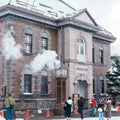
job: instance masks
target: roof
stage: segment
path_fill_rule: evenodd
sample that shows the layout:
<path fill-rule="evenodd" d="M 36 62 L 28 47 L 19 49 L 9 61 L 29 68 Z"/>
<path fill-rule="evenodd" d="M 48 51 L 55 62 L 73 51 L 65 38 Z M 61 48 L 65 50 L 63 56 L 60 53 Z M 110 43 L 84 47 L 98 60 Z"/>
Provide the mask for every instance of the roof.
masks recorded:
<path fill-rule="evenodd" d="M 47 20 L 46 22 L 47 26 L 49 24 L 55 27 L 56 25 L 60 26 L 64 25 L 68 25 L 68 24 L 72 26 L 79 27 L 83 28 L 90 31 L 95 32 L 94 37 L 97 38 L 102 39 L 106 38 L 107 41 L 111 41 L 112 42 L 116 39 L 110 32 L 103 28 L 99 26 L 89 13 L 85 7 L 85 9 L 81 9 L 78 11 L 76 10 L 72 7 L 66 3 L 62 0 L 2 0 L 4 1 L 0 1 L 0 5 L 1 9 L 0 10 L 4 9 L 6 7 L 13 8 L 17 10 L 13 12 L 15 13 L 13 14 L 20 15 L 19 10 L 21 11 L 22 9 L 23 13 L 21 17 L 24 17 L 28 14 L 26 13 L 30 14 L 29 13 L 34 15 L 34 20 L 36 20 L 40 22 L 45 22 L 44 18 L 45 19 Z M 28 15 L 27 17 L 30 19 L 31 19 L 31 16 Z M 0 14 L 3 15 L 2 11 Z M 9 12 L 11 12 L 10 9 Z M 55 22 L 56 19 L 56 24 Z M 7 5 L 8 4 L 10 5 Z"/>
<path fill-rule="evenodd" d="M 51 16 L 58 19 L 59 18 L 71 16 L 77 12 L 74 8 L 69 5 L 62 0 L 4 0 L 0 1 L 0 7 L 5 5 L 8 4 L 16 6 L 25 8 L 26 9 L 31 10 L 42 13 L 43 14 L 49 16 Z"/>

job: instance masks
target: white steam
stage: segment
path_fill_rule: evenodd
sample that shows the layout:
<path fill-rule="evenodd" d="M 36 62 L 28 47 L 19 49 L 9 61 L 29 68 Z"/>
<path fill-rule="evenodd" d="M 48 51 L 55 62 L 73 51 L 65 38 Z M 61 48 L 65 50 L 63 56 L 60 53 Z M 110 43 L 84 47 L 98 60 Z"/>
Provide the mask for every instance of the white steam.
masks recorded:
<path fill-rule="evenodd" d="M 56 59 L 57 57 L 57 55 L 55 51 L 51 51 L 50 50 L 46 51 L 42 54 L 38 54 L 33 60 L 30 64 L 30 68 L 33 70 L 31 71 L 35 73 L 40 71 L 46 66 L 48 66 L 49 69 L 54 69 L 57 65 L 59 68 L 60 62 L 60 61 Z"/>
<path fill-rule="evenodd" d="M 15 41 L 11 33 L 11 31 L 8 31 L 5 35 L 2 41 L 3 43 L 3 52 L 2 53 L 4 57 L 6 60 L 15 59 L 20 59 L 18 58 L 22 57 L 22 55 L 20 51 L 21 46 L 20 45 L 16 45 Z"/>
<path fill-rule="evenodd" d="M 46 66 L 49 68 L 47 69 L 52 69 L 59 68 L 60 66 L 60 61 L 56 59 L 57 57 L 57 53 L 55 51 L 51 51 L 49 50 L 47 51 L 46 51 L 42 54 L 38 54 L 29 65 L 28 68 L 34 72 L 34 73 L 39 72 Z M 2 48 L 3 46 L 3 51 L 2 53 L 5 59 L 7 60 L 18 59 L 22 57 L 22 53 L 20 52 L 21 46 L 16 44 L 16 43 L 11 33 L 11 31 L 8 31 L 5 35 L 2 41 L 3 43 L 1 44 L 3 44 Z"/>

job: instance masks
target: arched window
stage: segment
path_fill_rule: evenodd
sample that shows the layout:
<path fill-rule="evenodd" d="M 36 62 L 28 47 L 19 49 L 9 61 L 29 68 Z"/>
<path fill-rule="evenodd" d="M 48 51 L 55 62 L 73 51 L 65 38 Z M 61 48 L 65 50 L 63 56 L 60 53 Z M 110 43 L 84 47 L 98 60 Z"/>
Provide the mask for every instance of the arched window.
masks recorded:
<path fill-rule="evenodd" d="M 104 87 L 104 77 L 103 76 L 99 76 L 99 87 L 100 91 L 99 89 L 100 93 L 104 93 L 105 92 Z"/>
<path fill-rule="evenodd" d="M 24 47 L 25 45 L 24 50 L 27 55 L 28 54 L 32 54 L 33 52 L 33 32 L 32 28 L 27 26 L 24 30 L 25 38 L 25 43 Z"/>
<path fill-rule="evenodd" d="M 95 95 L 95 80 L 96 80 L 94 75 L 93 78 L 93 92 Z"/>
<path fill-rule="evenodd" d="M 93 43 L 92 50 L 92 62 L 95 63 L 95 47 Z"/>
<path fill-rule="evenodd" d="M 84 56 L 85 56 L 85 42 L 83 38 L 78 38 L 77 41 L 77 54 Z"/>
<path fill-rule="evenodd" d="M 104 53 L 103 46 L 101 44 L 99 47 L 99 60 L 100 64 L 104 64 Z"/>
<path fill-rule="evenodd" d="M 49 42 L 48 44 L 49 35 L 47 31 L 46 30 L 42 30 L 41 34 L 40 45 L 41 53 L 42 53 L 46 50 L 48 50 L 48 46 Z"/>

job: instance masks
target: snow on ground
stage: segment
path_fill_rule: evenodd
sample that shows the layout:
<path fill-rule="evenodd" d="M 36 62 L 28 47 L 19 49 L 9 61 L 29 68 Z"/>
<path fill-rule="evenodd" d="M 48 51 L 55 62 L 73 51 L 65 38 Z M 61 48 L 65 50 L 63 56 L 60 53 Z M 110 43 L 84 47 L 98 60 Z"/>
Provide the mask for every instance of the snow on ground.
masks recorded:
<path fill-rule="evenodd" d="M 93 117 L 95 118 L 89 117 L 91 118 L 84 118 L 83 120 L 99 120 L 99 118 L 97 117 Z M 111 120 L 120 120 L 120 116 L 116 117 L 112 117 Z M 80 118 L 73 118 L 70 120 L 82 120 Z M 52 120 L 66 120 L 64 119 L 49 119 Z M 103 120 L 108 120 L 106 118 Z"/>
<path fill-rule="evenodd" d="M 99 120 L 99 118 L 97 117 L 91 117 L 87 118 L 84 118 L 84 120 Z M 111 117 L 111 120 L 120 120 L 120 116 L 113 116 L 115 117 Z M 111 112 L 112 111 L 116 111 L 116 113 L 118 108 L 116 107 L 117 108 L 112 108 Z M 62 118 L 63 119 L 47 119 L 50 120 L 66 120 Z M 80 120 L 80 118 L 73 118 L 70 120 Z M 22 118 L 17 118 L 14 120 L 25 120 Z M 5 120 L 5 119 L 0 116 L 0 120 Z M 105 117 L 104 120 L 107 120 Z"/>
<path fill-rule="evenodd" d="M 92 117 L 88 118 L 84 118 L 84 120 L 99 120 L 99 118 L 97 117 Z M 111 120 L 120 120 L 120 116 L 115 116 L 117 117 L 111 117 Z M 80 120 L 80 118 L 73 118 L 70 120 Z M 50 120 L 66 120 L 64 119 L 47 119 Z M 14 120 L 25 120 L 22 118 L 17 118 Z M 0 120 L 5 120 L 5 119 L 0 117 Z M 105 117 L 104 120 L 107 120 Z"/>
<path fill-rule="evenodd" d="M 22 118 L 17 118 L 14 120 L 25 120 Z M 6 120 L 4 117 L 3 119 L 0 115 L 0 120 Z"/>

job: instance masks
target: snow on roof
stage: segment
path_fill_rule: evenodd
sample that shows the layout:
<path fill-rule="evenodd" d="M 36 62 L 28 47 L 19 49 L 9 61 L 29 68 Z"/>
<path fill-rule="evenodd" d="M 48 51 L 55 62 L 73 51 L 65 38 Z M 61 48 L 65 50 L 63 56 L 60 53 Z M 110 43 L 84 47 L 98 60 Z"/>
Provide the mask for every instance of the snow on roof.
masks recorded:
<path fill-rule="evenodd" d="M 16 6 L 25 8 L 26 9 L 31 10 L 42 13 L 42 14 L 56 18 L 60 18 L 64 17 L 67 18 L 65 17 L 70 17 L 76 13 L 74 12 L 78 12 L 76 10 L 62 0 L 4 0 L 0 1 L 0 7 L 4 5 L 8 4 Z"/>
<path fill-rule="evenodd" d="M 101 33 L 111 36 L 113 36 L 112 33 L 105 29 L 106 28 L 100 27 L 100 29 L 99 33 Z"/>
<path fill-rule="evenodd" d="M 56 19 L 63 18 L 72 17 L 76 15 L 85 11 L 87 11 L 87 9 L 81 9 L 78 11 L 65 2 L 62 0 L 1 0 L 0 3 L 0 7 L 8 4 L 13 5 L 19 7 L 21 7 L 25 9 L 34 11 L 40 13 L 44 14 L 46 16 L 52 17 Z M 109 35 L 109 36 L 113 37 L 113 36 L 110 32 L 103 28 L 99 26 L 100 27 L 99 34 Z M 92 18 L 90 15 L 90 14 L 88 15 Z M 95 23 L 94 19 L 93 20 Z M 97 25 L 96 22 L 95 24 Z"/>

